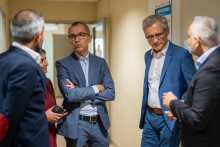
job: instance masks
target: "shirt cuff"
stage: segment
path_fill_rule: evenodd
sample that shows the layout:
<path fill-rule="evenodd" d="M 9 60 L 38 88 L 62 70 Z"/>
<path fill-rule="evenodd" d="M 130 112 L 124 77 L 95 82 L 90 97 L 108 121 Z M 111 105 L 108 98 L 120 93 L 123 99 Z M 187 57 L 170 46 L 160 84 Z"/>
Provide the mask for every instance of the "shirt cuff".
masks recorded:
<path fill-rule="evenodd" d="M 95 93 L 96 94 L 100 93 L 99 92 L 98 88 L 96 86 L 92 86 L 93 89 Z"/>

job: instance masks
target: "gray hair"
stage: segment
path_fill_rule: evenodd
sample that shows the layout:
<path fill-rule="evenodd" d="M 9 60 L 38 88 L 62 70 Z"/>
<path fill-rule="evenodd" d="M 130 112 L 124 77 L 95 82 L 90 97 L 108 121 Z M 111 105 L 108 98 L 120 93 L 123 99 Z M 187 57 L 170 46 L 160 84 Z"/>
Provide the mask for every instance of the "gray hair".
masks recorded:
<path fill-rule="evenodd" d="M 36 34 L 42 31 L 43 31 L 44 26 L 44 22 L 43 15 L 40 13 L 34 10 L 28 9 L 20 11 L 13 17 L 13 18 L 11 22 L 10 27 L 12 34 L 13 38 L 17 41 L 19 42 L 23 42 L 25 43 L 29 42 L 34 38 Z"/>
<path fill-rule="evenodd" d="M 151 15 L 145 18 L 142 22 L 142 28 L 145 33 L 146 28 L 150 26 L 159 21 L 160 23 L 161 21 L 164 30 L 166 30 L 168 27 L 168 22 L 166 18 L 166 17 L 163 16 L 158 14 L 153 14 L 155 15 Z"/>
<path fill-rule="evenodd" d="M 213 46 L 217 44 L 215 43 L 219 43 L 219 38 L 218 34 L 219 34 L 218 30 L 218 26 L 214 19 L 210 17 L 204 16 L 197 16 L 195 17 L 194 18 L 193 23 L 191 27 L 191 31 L 192 37 L 193 38 L 197 37 L 201 39 L 204 44 L 208 46 Z"/>

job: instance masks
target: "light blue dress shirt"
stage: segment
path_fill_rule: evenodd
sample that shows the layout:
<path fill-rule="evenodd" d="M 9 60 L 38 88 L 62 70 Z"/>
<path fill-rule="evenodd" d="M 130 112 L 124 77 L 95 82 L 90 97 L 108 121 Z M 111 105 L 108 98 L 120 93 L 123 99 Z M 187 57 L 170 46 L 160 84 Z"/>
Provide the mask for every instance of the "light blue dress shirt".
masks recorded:
<path fill-rule="evenodd" d="M 215 46 L 211 48 L 203 54 L 202 53 L 202 57 L 201 55 L 197 60 L 196 66 L 197 70 L 198 70 L 203 63 L 211 53 L 215 51 L 218 47 L 220 47 L 218 44 L 217 46 Z"/>
<path fill-rule="evenodd" d="M 91 103 L 93 102 L 91 100 L 87 100 L 83 102 L 82 101 L 80 108 L 80 115 L 89 116 L 94 116 L 98 115 L 97 108 L 98 107 L 94 107 L 94 109 Z M 75 52 L 75 53 L 79 60 L 81 66 L 83 70 L 84 76 L 85 74 L 86 86 L 89 86 L 89 81 L 88 83 L 89 79 L 88 80 L 89 76 L 89 52 L 85 58 L 84 58 Z M 92 87 L 97 95 L 99 92 L 98 88 L 95 85 L 93 86 Z"/>

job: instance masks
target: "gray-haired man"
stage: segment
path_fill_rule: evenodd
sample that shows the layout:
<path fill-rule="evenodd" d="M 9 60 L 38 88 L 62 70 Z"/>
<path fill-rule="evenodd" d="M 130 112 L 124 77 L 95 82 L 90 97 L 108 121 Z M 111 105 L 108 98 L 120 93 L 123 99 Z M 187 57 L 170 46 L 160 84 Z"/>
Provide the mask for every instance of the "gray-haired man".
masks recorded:
<path fill-rule="evenodd" d="M 175 95 L 171 93 L 167 94 L 165 93 L 163 97 L 163 104 L 171 110 L 166 112 L 169 116 L 174 116 L 182 120 L 181 126 L 182 130 L 181 135 L 181 147 L 220 147 L 220 116 L 219 118 L 220 109 L 220 58 L 219 33 L 217 24 L 213 18 L 200 16 L 196 16 L 193 21 L 189 28 L 188 33 L 188 43 L 190 47 L 190 52 L 195 55 L 199 57 L 197 61 L 196 66 L 198 70 L 192 80 L 187 91 L 186 97 L 184 102 L 179 101 Z"/>
<path fill-rule="evenodd" d="M 145 57 L 145 61 L 146 65 L 144 85 L 143 98 L 141 113 L 140 127 L 143 131 L 141 146 L 144 147 L 179 147 L 180 139 L 180 122 L 176 120 L 169 124 L 169 118 L 166 114 L 165 116 L 163 112 L 168 110 L 168 108 L 162 105 L 162 97 L 163 93 L 171 91 L 177 95 L 179 99 L 185 98 L 186 90 L 193 76 L 196 71 L 193 60 L 192 61 L 192 56 L 187 50 L 173 44 L 167 39 L 169 32 L 168 24 L 167 19 L 163 16 L 157 14 L 149 16 L 143 20 L 143 29 L 145 36 L 152 48 L 152 49 L 146 52 Z"/>
<path fill-rule="evenodd" d="M 3 147 L 49 147 L 49 138 L 47 118 L 45 112 L 45 100 L 46 78 L 44 73 L 38 64 L 40 61 L 40 50 L 44 36 L 43 30 L 44 28 L 44 20 L 42 14 L 33 10 L 22 10 L 14 16 L 11 22 L 11 30 L 14 41 L 8 50 L 4 53 L 0 55 L 0 125 L 0 146 Z"/>

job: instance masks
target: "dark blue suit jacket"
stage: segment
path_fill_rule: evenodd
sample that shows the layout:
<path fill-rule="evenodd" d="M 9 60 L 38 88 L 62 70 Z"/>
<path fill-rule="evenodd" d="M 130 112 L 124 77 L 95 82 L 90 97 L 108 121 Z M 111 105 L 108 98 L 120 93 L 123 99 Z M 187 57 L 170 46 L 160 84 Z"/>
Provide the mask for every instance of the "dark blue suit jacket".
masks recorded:
<path fill-rule="evenodd" d="M 86 88 L 86 82 L 84 74 L 82 68 L 78 59 L 74 51 L 72 54 L 61 59 L 56 62 L 57 74 L 58 80 L 58 84 L 61 92 L 64 98 L 63 104 L 63 108 L 65 108 L 68 114 L 59 120 L 57 130 L 58 128 L 58 134 L 75 140 L 78 136 L 78 126 L 80 107 L 81 102 L 85 100 L 93 100 L 92 106 L 97 107 L 99 115 L 103 124 L 105 129 L 108 130 L 110 126 L 109 118 L 106 106 L 106 101 L 111 101 L 115 99 L 115 93 L 114 84 L 105 59 L 101 58 L 89 53 L 89 86 Z M 105 86 L 105 90 L 96 95 L 92 87 L 91 86 L 101 84 Z M 65 80 L 68 79 L 77 87 L 70 89 L 65 86 L 70 84 Z"/>
<path fill-rule="evenodd" d="M 0 55 L 0 113 L 4 115 L 7 119 L 9 123 L 9 127 L 5 136 L 0 142 L 0 147 L 49 147 L 49 138 L 48 125 L 47 118 L 45 112 L 45 99 L 46 79 L 45 75 L 42 70 L 33 58 L 29 54 L 22 50 L 13 46 L 10 46 L 9 50 L 4 53 Z"/>
<path fill-rule="evenodd" d="M 163 93 L 166 93 L 172 91 L 177 97 L 181 99 L 185 97 L 187 88 L 196 71 L 196 70 L 192 56 L 187 50 L 175 45 L 170 42 L 169 41 L 169 45 L 164 62 L 160 79 L 159 88 L 159 96 L 160 102 L 163 112 L 164 117 L 167 125 L 172 132 L 175 133 L 177 127 L 180 127 L 180 122 L 177 120 L 175 120 L 170 123 L 169 121 L 170 117 L 164 113 L 164 111 L 168 111 L 168 108 L 163 105 L 162 99 Z M 146 64 L 145 75 L 143 91 L 143 97 L 141 113 L 140 125 L 139 126 L 142 130 L 144 126 L 145 114 L 148 107 L 147 103 L 148 93 L 148 74 L 152 59 L 151 50 L 149 50 L 145 55 L 145 62 Z"/>

